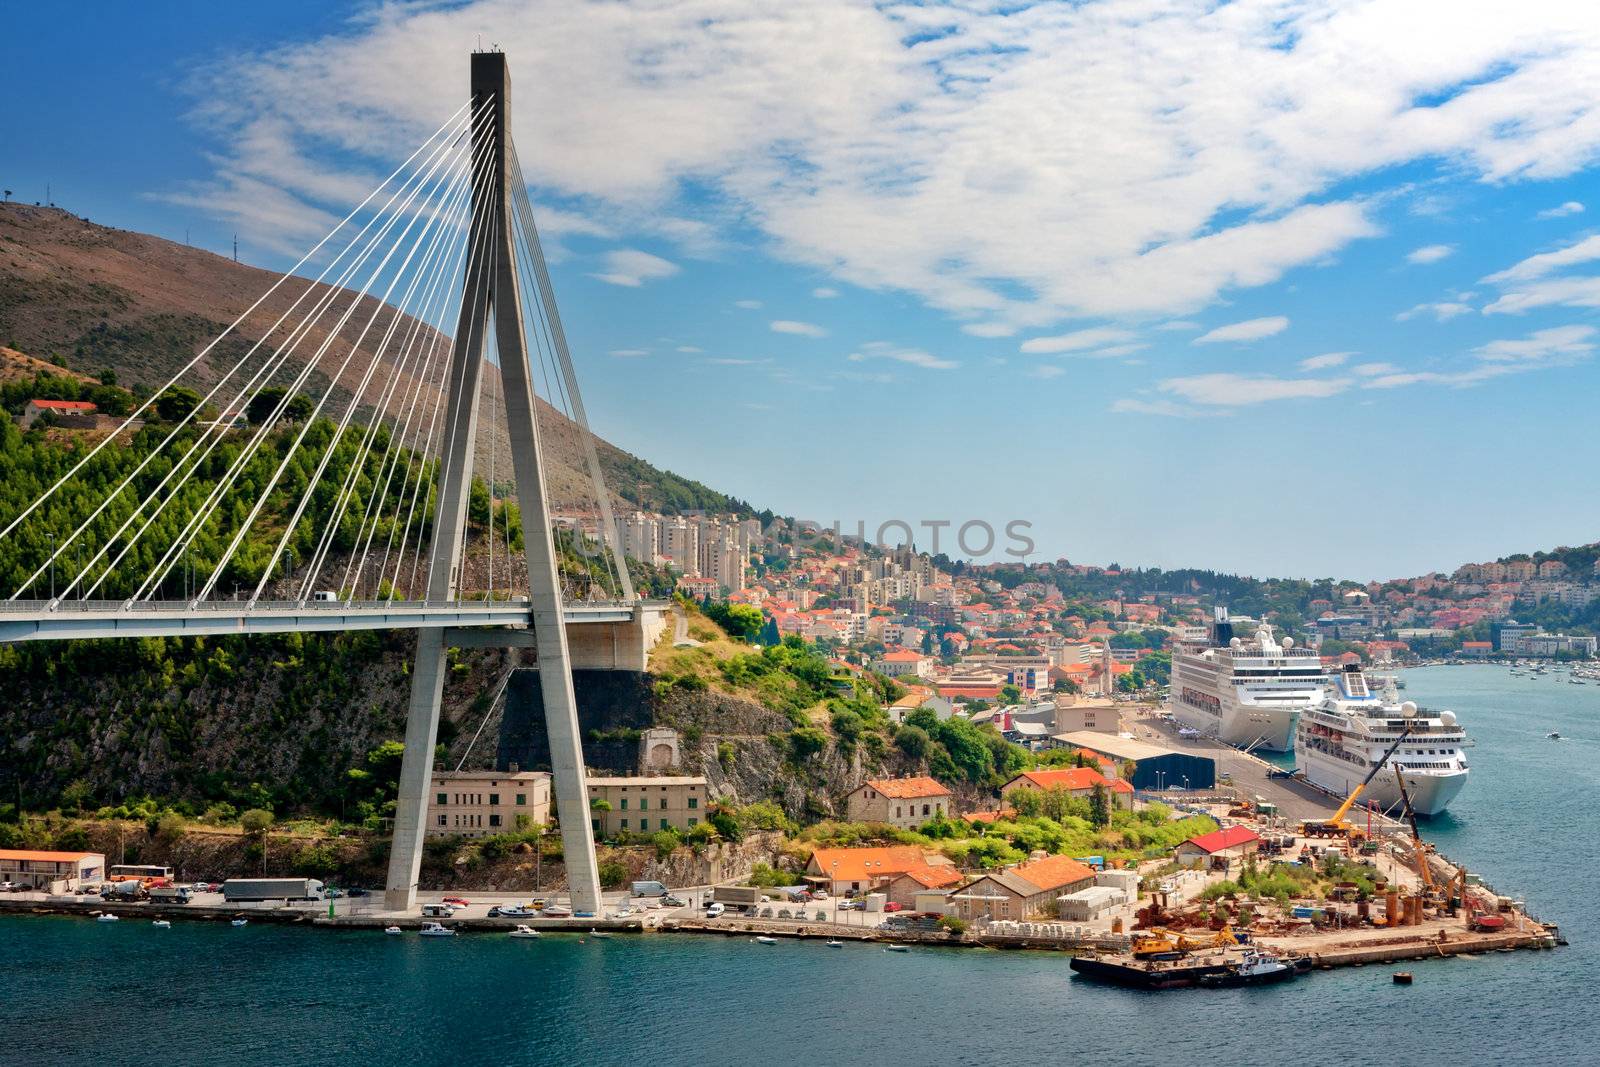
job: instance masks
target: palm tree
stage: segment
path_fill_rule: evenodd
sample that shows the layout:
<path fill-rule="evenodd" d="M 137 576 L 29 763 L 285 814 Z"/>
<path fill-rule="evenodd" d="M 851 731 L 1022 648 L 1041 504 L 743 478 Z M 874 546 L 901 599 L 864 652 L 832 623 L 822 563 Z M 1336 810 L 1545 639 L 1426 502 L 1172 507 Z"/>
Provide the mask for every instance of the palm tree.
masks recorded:
<path fill-rule="evenodd" d="M 13 194 L 13 191 L 9 189 L 5 189 L 4 192 L 5 201 L 9 202 Z"/>

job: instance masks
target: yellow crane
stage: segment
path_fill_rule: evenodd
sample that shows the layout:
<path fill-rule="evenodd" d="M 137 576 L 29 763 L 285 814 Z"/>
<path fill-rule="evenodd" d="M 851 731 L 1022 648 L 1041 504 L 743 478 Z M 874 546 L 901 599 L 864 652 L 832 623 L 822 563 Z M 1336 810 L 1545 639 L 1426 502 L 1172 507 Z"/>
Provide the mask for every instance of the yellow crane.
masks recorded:
<path fill-rule="evenodd" d="M 1302 831 L 1305 836 L 1327 837 L 1348 835 L 1351 829 L 1343 820 L 1368 785 L 1385 766 L 1402 743 L 1410 736 L 1412 731 L 1411 720 L 1416 715 L 1416 705 L 1408 701 L 1401 706 L 1407 721 L 1400 735 L 1368 773 L 1364 779 L 1347 797 L 1331 818 L 1325 822 L 1309 820 L 1302 823 Z"/>
<path fill-rule="evenodd" d="M 1410 829 L 1415 862 L 1426 895 L 1434 896 L 1436 889 L 1427 858 L 1427 851 L 1420 837 L 1416 815 L 1410 802 L 1401 767 L 1397 765 L 1395 771 L 1403 807 Z"/>

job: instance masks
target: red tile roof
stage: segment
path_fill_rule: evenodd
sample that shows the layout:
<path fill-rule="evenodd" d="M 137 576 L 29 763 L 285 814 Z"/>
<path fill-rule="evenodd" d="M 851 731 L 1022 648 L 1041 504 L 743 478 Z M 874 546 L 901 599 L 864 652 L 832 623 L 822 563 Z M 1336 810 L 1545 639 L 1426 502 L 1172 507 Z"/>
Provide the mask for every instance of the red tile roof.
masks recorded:
<path fill-rule="evenodd" d="M 951 795 L 950 790 L 931 777 L 921 776 L 899 779 L 877 780 L 868 780 L 865 784 L 892 799 L 910 799 L 947 796 Z"/>
<path fill-rule="evenodd" d="M 1041 891 L 1048 891 L 1094 878 L 1095 873 L 1093 869 L 1069 857 L 1057 855 L 1051 855 L 1013 868 L 1011 872 L 1038 886 Z"/>
<path fill-rule="evenodd" d="M 1097 769 L 1085 767 L 1073 767 L 1022 771 L 1013 782 L 1019 779 L 1025 779 L 1040 789 L 1063 788 L 1073 791 L 1088 790 L 1097 785 L 1110 785 L 1105 776 Z"/>
<path fill-rule="evenodd" d="M 1213 853 L 1253 841 L 1261 841 L 1260 835 L 1240 824 L 1189 839 L 1183 843 L 1193 845 L 1208 853 Z"/>
<path fill-rule="evenodd" d="M 37 407 L 46 409 L 68 411 L 96 411 L 96 404 L 88 402 L 39 399 L 34 399 L 29 402 Z"/>
<path fill-rule="evenodd" d="M 807 868 L 808 872 L 841 881 L 870 881 L 877 878 L 898 875 L 927 866 L 942 865 L 931 861 L 921 848 L 914 846 L 891 846 L 862 848 L 819 848 L 814 851 Z"/>
<path fill-rule="evenodd" d="M 0 859 L 32 861 L 61 862 L 72 862 L 87 858 L 103 859 L 102 854 L 82 852 L 0 849 Z"/>

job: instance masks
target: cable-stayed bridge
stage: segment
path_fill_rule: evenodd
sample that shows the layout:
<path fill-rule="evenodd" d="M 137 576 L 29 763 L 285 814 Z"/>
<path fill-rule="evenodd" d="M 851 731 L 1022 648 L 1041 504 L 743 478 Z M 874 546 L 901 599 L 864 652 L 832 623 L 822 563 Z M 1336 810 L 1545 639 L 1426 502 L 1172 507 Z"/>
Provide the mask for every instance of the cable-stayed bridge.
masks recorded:
<path fill-rule="evenodd" d="M 599 890 L 571 671 L 577 666 L 640 671 L 662 623 L 662 606 L 640 602 L 627 568 L 511 132 L 509 74 L 503 53 L 473 53 L 469 99 L 228 327 L 130 412 L 116 432 L 77 443 L 19 513 L 0 517 L 0 641 L 407 629 L 418 633 L 386 901 L 396 911 L 414 906 L 448 646 L 535 649 L 574 911 L 598 911 Z M 579 522 L 557 525 L 551 518 L 540 405 L 555 409 L 577 441 L 594 497 Z"/>

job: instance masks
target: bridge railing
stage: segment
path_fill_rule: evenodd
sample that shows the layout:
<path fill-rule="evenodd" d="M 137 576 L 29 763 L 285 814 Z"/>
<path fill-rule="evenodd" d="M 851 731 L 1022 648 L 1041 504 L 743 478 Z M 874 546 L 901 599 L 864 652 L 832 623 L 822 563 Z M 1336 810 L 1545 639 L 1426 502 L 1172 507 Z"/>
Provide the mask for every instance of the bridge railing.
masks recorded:
<path fill-rule="evenodd" d="M 0 600 L 0 615 L 169 613 L 174 614 L 192 613 L 243 614 L 279 612 L 345 614 L 353 612 L 379 612 L 445 610 L 457 611 L 479 609 L 489 612 L 529 608 L 527 596 L 492 600 L 455 600 L 257 601 L 253 604 L 243 600 L 199 601 L 51 600 Z M 598 611 L 632 610 L 640 601 L 574 601 L 563 606 L 567 611 L 591 609 Z"/>

